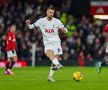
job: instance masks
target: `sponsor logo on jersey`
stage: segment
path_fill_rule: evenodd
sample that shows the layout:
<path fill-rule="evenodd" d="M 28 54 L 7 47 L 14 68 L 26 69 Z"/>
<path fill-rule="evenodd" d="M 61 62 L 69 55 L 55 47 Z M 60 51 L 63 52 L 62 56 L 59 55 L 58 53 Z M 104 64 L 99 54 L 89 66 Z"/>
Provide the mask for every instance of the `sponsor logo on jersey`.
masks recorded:
<path fill-rule="evenodd" d="M 45 33 L 54 33 L 54 29 L 45 29 Z"/>

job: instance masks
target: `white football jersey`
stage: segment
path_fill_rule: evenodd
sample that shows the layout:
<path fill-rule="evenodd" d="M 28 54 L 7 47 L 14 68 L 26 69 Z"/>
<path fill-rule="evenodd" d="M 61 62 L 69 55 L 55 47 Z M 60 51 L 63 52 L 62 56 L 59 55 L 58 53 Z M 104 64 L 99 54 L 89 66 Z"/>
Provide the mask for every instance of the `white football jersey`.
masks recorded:
<path fill-rule="evenodd" d="M 58 34 L 58 30 L 64 28 L 64 26 L 59 19 L 57 19 L 53 17 L 51 21 L 49 21 L 48 22 L 47 17 L 43 17 L 45 18 L 41 18 L 34 23 L 33 25 L 36 27 L 40 28 L 41 31 L 43 36 L 44 45 L 46 45 L 48 43 L 56 41 L 61 41 Z"/>

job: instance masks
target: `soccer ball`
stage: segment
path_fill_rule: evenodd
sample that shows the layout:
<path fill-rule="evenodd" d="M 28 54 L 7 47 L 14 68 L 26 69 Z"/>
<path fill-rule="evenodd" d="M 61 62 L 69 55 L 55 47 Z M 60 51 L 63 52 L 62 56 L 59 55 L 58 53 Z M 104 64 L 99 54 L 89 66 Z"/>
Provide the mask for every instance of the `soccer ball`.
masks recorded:
<path fill-rule="evenodd" d="M 83 75 L 78 71 L 73 73 L 73 78 L 75 81 L 79 81 L 83 79 Z"/>

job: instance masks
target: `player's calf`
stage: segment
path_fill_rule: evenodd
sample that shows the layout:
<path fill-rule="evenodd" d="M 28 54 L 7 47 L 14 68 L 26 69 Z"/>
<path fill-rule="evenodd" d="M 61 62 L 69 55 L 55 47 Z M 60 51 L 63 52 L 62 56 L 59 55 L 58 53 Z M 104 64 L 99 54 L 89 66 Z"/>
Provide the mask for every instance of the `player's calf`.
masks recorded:
<path fill-rule="evenodd" d="M 101 73 L 102 69 L 102 67 L 107 65 L 108 63 L 108 55 L 107 55 L 103 58 L 103 62 L 98 63 L 98 73 Z"/>
<path fill-rule="evenodd" d="M 98 73 L 101 73 L 102 66 L 101 63 L 102 65 L 101 61 L 99 64 L 98 62 Z"/>
<path fill-rule="evenodd" d="M 11 61 L 12 61 L 12 58 L 10 57 L 8 57 L 6 65 L 6 68 L 5 70 L 6 72 L 8 68 L 9 69 Z"/>

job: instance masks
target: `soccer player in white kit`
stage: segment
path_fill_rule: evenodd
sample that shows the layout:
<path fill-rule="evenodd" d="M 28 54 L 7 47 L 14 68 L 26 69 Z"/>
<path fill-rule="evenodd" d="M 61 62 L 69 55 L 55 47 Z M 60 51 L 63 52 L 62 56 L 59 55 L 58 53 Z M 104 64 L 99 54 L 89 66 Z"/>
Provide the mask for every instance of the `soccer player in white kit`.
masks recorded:
<path fill-rule="evenodd" d="M 46 12 L 46 16 L 47 17 L 41 18 L 34 23 L 35 24 L 30 24 L 30 20 L 26 20 L 26 23 L 29 29 L 35 29 L 33 28 L 38 27 L 42 33 L 44 45 L 44 51 L 46 56 L 50 59 L 52 63 L 50 68 L 49 77 L 48 75 L 48 80 L 54 82 L 55 80 L 53 79 L 53 75 L 55 71 L 63 67 L 58 60 L 59 56 L 59 55 L 63 54 L 61 46 L 61 41 L 59 37 L 58 32 L 60 30 L 65 33 L 67 32 L 67 30 L 61 22 L 60 20 L 53 17 L 54 15 L 55 10 L 53 6 L 51 5 L 50 5 L 47 10 Z"/>

